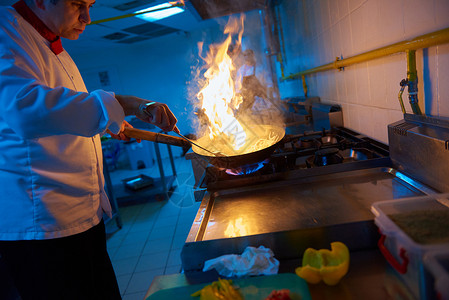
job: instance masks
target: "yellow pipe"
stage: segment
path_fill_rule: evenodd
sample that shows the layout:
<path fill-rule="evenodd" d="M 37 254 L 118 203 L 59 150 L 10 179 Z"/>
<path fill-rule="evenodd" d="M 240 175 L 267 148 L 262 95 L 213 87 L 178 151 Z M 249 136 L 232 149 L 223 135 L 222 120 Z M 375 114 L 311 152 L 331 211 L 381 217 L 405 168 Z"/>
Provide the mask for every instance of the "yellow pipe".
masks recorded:
<path fill-rule="evenodd" d="M 164 10 L 171 8 L 178 7 L 184 7 L 184 4 L 182 3 L 177 3 L 175 4 L 171 4 L 171 6 L 167 7 L 160 8 L 156 9 L 150 9 L 140 12 L 127 14 L 119 16 L 94 21 L 87 25 L 92 25 L 107 22 L 122 19 L 139 15 L 148 13 L 153 12 Z"/>
<path fill-rule="evenodd" d="M 407 78 L 409 81 L 413 81 L 417 80 L 416 58 L 416 50 L 406 50 L 407 62 Z"/>
<path fill-rule="evenodd" d="M 284 74 L 284 65 L 281 53 L 278 53 L 277 55 L 277 59 L 280 64 L 281 75 L 283 78 Z"/>
<path fill-rule="evenodd" d="M 340 69 L 346 66 L 367 61 L 400 52 L 404 52 L 408 50 L 415 50 L 432 46 L 449 42 L 449 27 L 438 31 L 423 35 L 408 41 L 404 41 L 370 51 L 344 59 L 337 59 L 333 62 L 313 68 L 295 73 L 280 79 L 285 80 L 296 79 L 309 74 L 335 69 Z"/>
<path fill-rule="evenodd" d="M 418 97 L 418 79 L 416 65 L 416 50 L 406 50 L 407 62 L 407 83 L 409 96 L 409 100 L 413 113 L 420 115 L 422 114 L 421 110 L 419 106 Z"/>
<path fill-rule="evenodd" d="M 405 114 L 406 112 L 406 111 L 403 101 L 402 97 L 404 89 L 405 89 L 405 86 L 403 86 L 403 88 L 402 86 L 398 95 L 399 102 L 401 107 L 402 113 Z"/>
<path fill-rule="evenodd" d="M 301 78 L 302 78 L 303 89 L 304 91 L 304 96 L 307 97 L 308 90 L 307 85 L 305 80 L 305 76 L 303 74 Z"/>

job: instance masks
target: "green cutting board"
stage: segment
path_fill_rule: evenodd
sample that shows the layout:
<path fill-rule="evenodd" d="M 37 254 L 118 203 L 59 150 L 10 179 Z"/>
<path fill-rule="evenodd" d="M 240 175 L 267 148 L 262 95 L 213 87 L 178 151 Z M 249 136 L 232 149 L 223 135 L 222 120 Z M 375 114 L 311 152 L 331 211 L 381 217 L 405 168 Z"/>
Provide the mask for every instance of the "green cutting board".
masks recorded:
<path fill-rule="evenodd" d="M 289 289 L 292 300 L 311 300 L 311 298 L 307 283 L 295 274 L 287 273 L 274 275 L 253 277 L 237 279 L 233 279 L 233 285 L 238 288 L 238 290 L 245 300 L 263 300 L 274 290 Z M 211 283 L 204 283 L 206 284 L 201 284 L 167 289 L 158 291 L 148 297 L 146 300 L 164 300 L 168 299 L 187 300 L 199 300 L 199 297 L 191 297 L 190 295 Z"/>

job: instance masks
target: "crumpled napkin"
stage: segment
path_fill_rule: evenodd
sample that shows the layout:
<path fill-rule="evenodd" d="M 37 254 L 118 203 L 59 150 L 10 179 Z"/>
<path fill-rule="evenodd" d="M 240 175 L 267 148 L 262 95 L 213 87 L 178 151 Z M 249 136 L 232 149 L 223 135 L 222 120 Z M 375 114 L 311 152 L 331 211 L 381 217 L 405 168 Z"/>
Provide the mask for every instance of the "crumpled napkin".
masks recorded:
<path fill-rule="evenodd" d="M 270 275 L 277 274 L 279 267 L 279 261 L 275 259 L 272 250 L 263 246 L 257 248 L 248 246 L 241 255 L 232 254 L 228 255 L 225 255 L 206 261 L 204 266 L 203 271 L 208 271 L 214 268 L 221 276 L 230 277 L 238 277 L 254 275 Z"/>

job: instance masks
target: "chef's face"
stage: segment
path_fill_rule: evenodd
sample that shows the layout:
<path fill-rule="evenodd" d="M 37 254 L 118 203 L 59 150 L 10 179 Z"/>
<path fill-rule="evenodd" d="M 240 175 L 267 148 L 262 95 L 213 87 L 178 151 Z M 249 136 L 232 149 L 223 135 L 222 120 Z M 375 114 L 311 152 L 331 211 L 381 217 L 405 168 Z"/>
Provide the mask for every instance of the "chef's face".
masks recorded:
<path fill-rule="evenodd" d="M 68 39 L 75 40 L 79 38 L 79 36 L 84 30 L 87 24 L 91 22 L 89 11 L 96 0 L 37 0 L 37 2 L 41 2 L 41 5 L 37 4 L 40 9 L 40 17 L 53 33 L 57 35 Z"/>

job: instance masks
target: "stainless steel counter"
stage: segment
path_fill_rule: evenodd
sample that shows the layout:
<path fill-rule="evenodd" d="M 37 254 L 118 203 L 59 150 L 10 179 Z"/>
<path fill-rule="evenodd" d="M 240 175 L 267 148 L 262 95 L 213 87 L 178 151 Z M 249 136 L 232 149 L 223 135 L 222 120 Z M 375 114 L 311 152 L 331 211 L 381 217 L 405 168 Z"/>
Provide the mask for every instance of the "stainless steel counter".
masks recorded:
<path fill-rule="evenodd" d="M 279 260 L 298 259 L 307 248 L 328 248 L 331 242 L 340 241 L 346 244 L 351 251 L 372 249 L 377 248 L 378 230 L 374 223 L 374 217 L 370 210 L 372 204 L 377 201 L 403 198 L 433 193 L 433 190 L 419 183 L 390 167 L 379 167 L 333 172 L 330 166 L 322 169 L 329 173 L 314 174 L 306 172 L 301 176 L 301 170 L 290 172 L 280 180 L 257 185 L 208 192 L 203 199 L 181 254 L 183 268 L 186 272 L 201 270 L 205 261 L 226 254 L 241 254 L 247 246 L 257 247 L 262 245 L 271 249 Z"/>
<path fill-rule="evenodd" d="M 447 165 L 449 144 L 449 122 L 426 117 L 405 116 L 405 120 L 389 126 L 389 145 L 391 156 L 308 169 L 301 169 L 246 178 L 229 182 L 209 183 L 181 254 L 182 266 L 187 275 L 201 273 L 205 261 L 227 254 L 241 254 L 247 246 L 264 246 L 273 250 L 274 255 L 281 263 L 281 272 L 293 272 L 295 267 L 300 266 L 300 259 L 305 250 L 310 247 L 316 249 L 329 248 L 331 242 L 338 241 L 345 243 L 351 252 L 350 272 L 336 287 L 328 287 L 323 284 L 309 285 L 313 299 L 413 299 L 377 250 L 378 230 L 374 223 L 374 217 L 370 210 L 372 203 L 379 201 L 397 199 L 447 191 L 449 180 L 443 176 Z"/>

